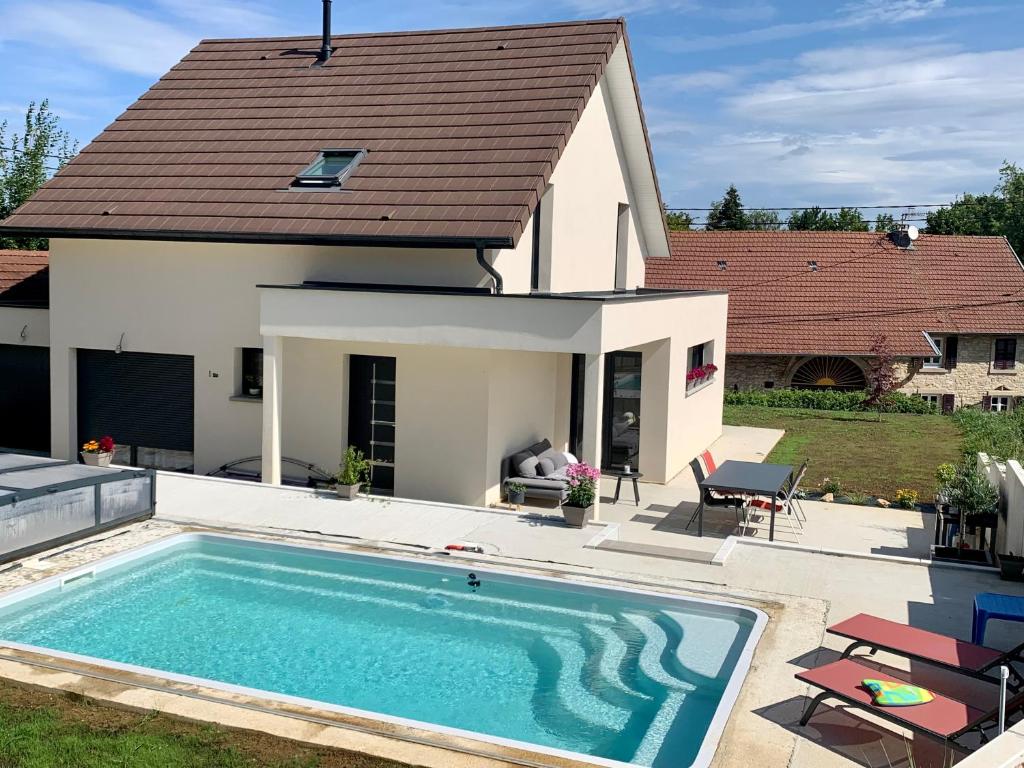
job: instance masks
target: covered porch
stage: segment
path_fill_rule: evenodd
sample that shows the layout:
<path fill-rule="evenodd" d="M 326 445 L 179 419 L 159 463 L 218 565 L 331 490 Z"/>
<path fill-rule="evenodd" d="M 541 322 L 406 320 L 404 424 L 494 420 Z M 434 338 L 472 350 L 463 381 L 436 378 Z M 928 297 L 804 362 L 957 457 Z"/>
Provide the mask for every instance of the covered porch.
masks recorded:
<path fill-rule="evenodd" d="M 722 376 L 699 389 L 687 388 L 686 373 L 693 347 L 707 347 L 712 358 L 724 357 L 726 295 L 717 293 L 640 291 L 574 294 L 499 295 L 484 292 L 400 286 L 307 283 L 287 286 L 261 286 L 261 333 L 264 337 L 262 475 L 266 483 L 281 483 L 281 455 L 307 455 L 326 469 L 335 469 L 346 445 L 366 446 L 385 491 L 401 497 L 460 504 L 489 505 L 502 499 L 502 459 L 545 437 L 557 450 L 571 450 L 582 460 L 600 468 L 608 461 L 609 434 L 605 424 L 614 414 L 606 373 L 611 354 L 628 350 L 639 363 L 639 454 L 645 481 L 666 483 L 685 467 L 689 459 L 721 434 Z"/>

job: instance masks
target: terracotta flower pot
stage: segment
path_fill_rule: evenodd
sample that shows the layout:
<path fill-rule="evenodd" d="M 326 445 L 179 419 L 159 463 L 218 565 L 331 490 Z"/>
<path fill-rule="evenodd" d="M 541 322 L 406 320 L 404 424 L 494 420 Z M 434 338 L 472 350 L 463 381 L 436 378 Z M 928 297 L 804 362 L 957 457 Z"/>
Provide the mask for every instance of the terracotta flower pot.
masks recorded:
<path fill-rule="evenodd" d="M 113 452 L 82 452 L 81 455 L 85 465 L 105 467 L 109 466 L 112 460 Z"/>

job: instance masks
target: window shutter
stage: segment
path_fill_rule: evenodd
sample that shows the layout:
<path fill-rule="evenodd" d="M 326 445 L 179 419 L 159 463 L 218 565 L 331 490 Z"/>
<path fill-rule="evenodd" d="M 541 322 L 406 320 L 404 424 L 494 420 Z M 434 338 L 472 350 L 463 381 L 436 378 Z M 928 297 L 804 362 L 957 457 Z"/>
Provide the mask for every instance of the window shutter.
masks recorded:
<path fill-rule="evenodd" d="M 943 394 L 941 397 L 941 412 L 944 414 L 950 414 L 954 412 L 955 408 L 955 395 L 951 394 Z"/>
<path fill-rule="evenodd" d="M 991 403 L 992 399 L 990 395 L 985 395 L 982 399 L 982 411 L 991 411 Z"/>
<path fill-rule="evenodd" d="M 946 369 L 953 369 L 957 367 L 958 349 L 958 336 L 947 336 L 945 342 L 945 359 L 944 361 Z"/>
<path fill-rule="evenodd" d="M 1000 338 L 996 339 L 994 353 L 993 367 L 998 370 L 1009 370 L 1015 368 L 1016 348 L 1016 337 Z"/>

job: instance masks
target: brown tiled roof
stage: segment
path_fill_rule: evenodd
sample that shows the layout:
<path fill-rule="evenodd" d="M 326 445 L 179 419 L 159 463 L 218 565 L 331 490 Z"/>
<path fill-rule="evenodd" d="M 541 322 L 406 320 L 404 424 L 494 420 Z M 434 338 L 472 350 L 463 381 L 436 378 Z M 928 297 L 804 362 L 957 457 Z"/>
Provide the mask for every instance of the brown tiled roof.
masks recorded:
<path fill-rule="evenodd" d="M 877 334 L 885 335 L 894 354 L 928 357 L 931 353 L 922 333 L 1024 334 L 1024 269 L 1006 240 L 998 237 L 921 235 L 910 250 L 900 249 L 887 236 L 873 233 L 833 232 L 701 232 L 671 232 L 672 258 L 647 260 L 646 283 L 647 287 L 729 290 L 728 352 L 737 353 L 820 354 L 867 354 Z"/>
<path fill-rule="evenodd" d="M 48 305 L 48 251 L 0 250 L 0 305 L 43 306 Z"/>
<path fill-rule="evenodd" d="M 103 132 L 5 224 L 50 234 L 208 236 L 217 238 L 357 242 L 364 238 L 485 239 L 495 246 L 516 243 L 614 49 L 624 38 L 624 21 L 608 20 L 527 26 L 339 36 L 332 39 L 336 51 L 324 67 L 313 67 L 319 37 L 203 41 Z M 286 191 L 292 179 L 325 148 L 368 149 L 365 157 L 339 191 Z"/>

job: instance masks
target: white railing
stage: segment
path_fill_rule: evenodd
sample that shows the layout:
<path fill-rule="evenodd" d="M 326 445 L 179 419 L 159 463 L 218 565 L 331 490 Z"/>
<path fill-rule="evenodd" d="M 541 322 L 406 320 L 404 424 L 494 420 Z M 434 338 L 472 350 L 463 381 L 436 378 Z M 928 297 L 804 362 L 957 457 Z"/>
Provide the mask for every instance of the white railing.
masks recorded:
<path fill-rule="evenodd" d="M 1006 509 L 1005 519 L 1000 520 L 996 535 L 996 551 L 1003 554 L 1012 553 L 1019 556 L 1024 555 L 1024 469 L 1018 460 L 1010 460 L 1004 463 L 995 460 L 984 453 L 979 453 L 977 457 L 977 467 L 989 480 L 992 485 L 1000 490 L 1001 499 Z"/>

